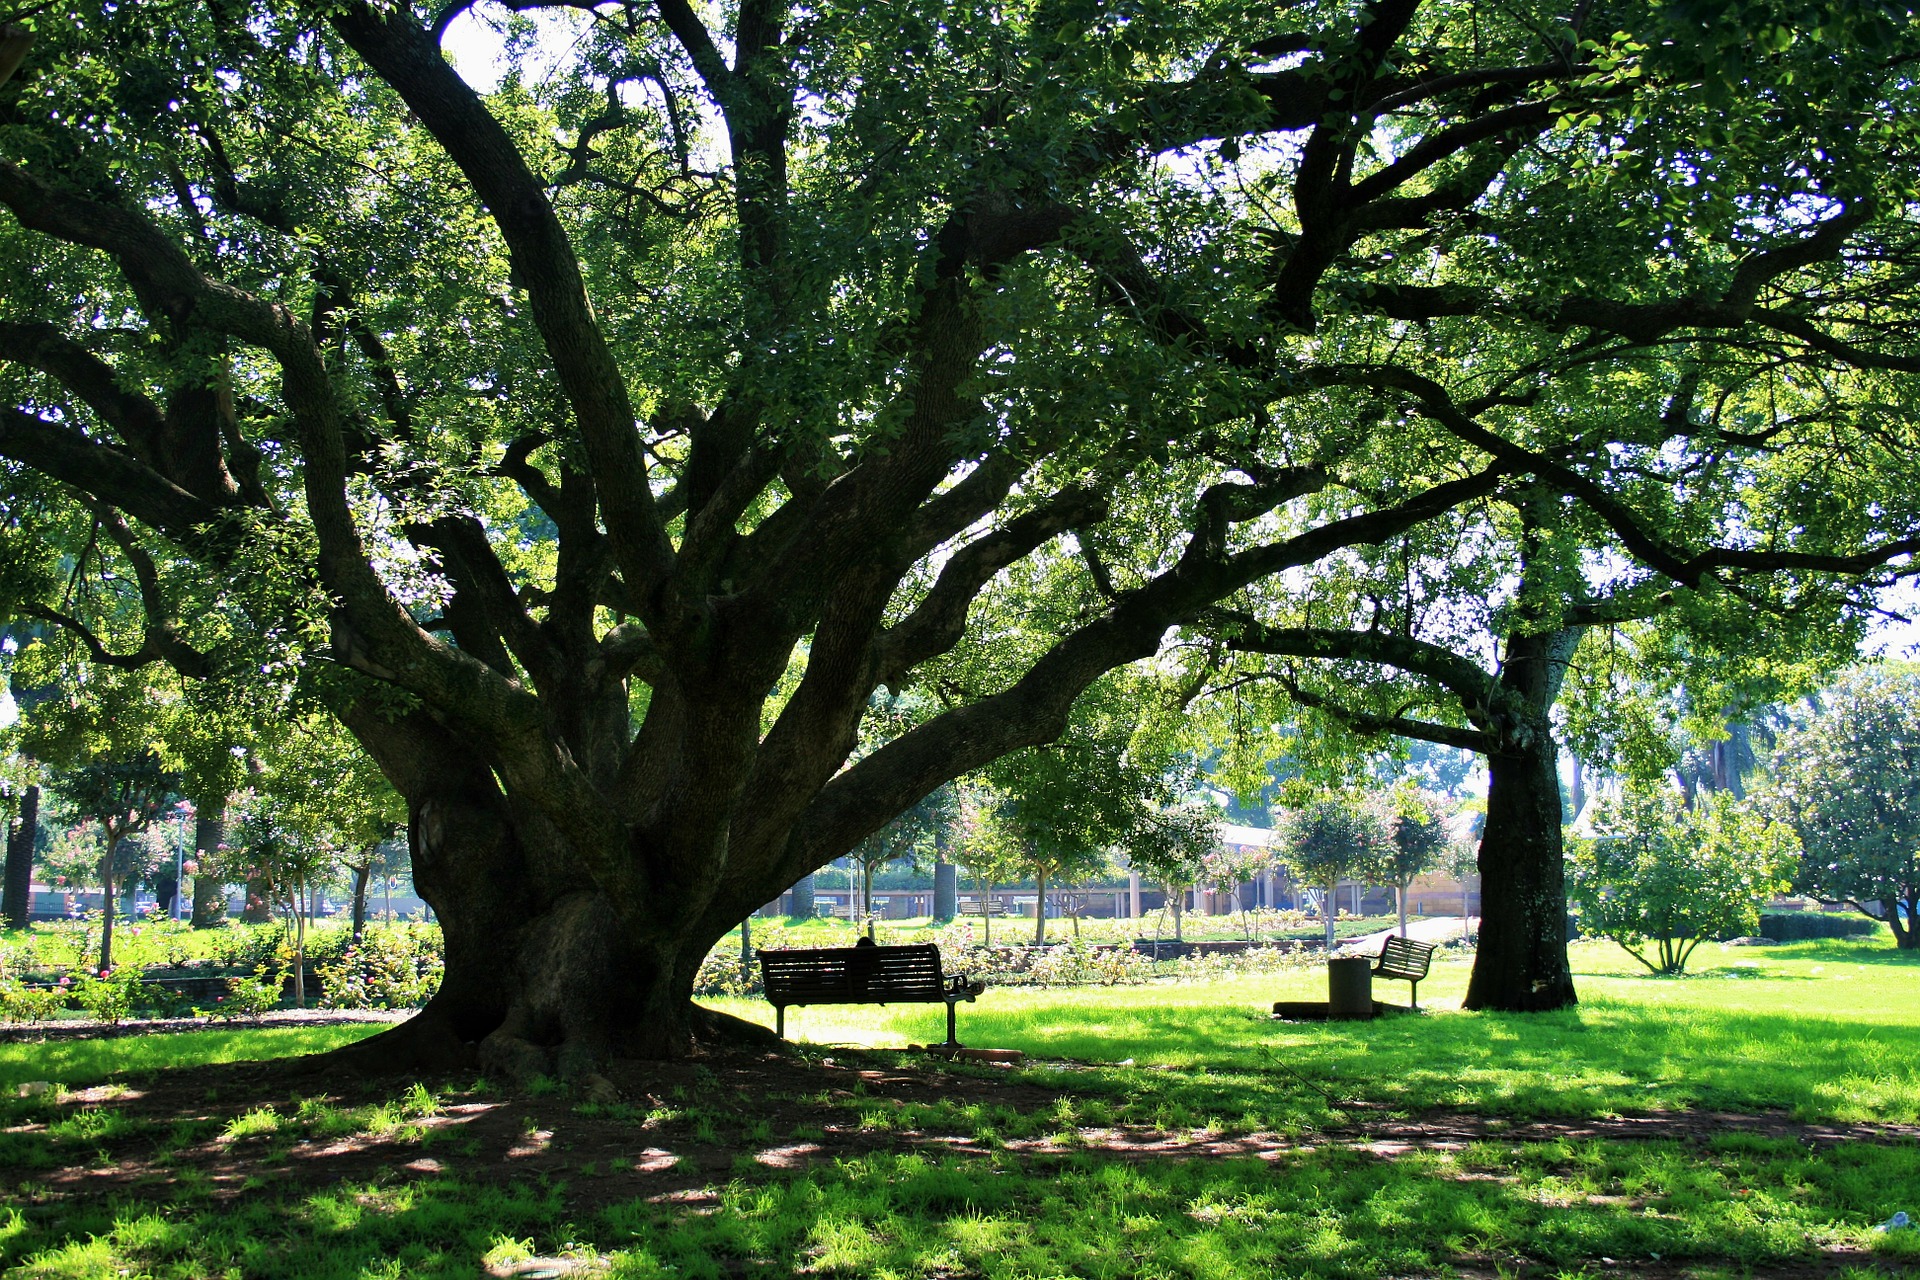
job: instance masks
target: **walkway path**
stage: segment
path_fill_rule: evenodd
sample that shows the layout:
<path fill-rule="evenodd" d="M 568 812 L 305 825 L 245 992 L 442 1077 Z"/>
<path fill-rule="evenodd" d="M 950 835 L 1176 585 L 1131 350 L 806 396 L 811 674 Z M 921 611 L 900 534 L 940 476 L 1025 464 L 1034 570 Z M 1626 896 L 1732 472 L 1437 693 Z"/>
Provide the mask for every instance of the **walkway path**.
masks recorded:
<path fill-rule="evenodd" d="M 1457 916 L 1443 916 L 1408 921 L 1407 937 L 1433 943 L 1456 941 L 1462 936 L 1462 918 Z M 1386 938 L 1399 932 L 1397 927 L 1341 941 L 1334 954 L 1378 953 Z M 1478 917 L 1469 917 L 1470 933 L 1477 933 L 1479 922 Z"/>

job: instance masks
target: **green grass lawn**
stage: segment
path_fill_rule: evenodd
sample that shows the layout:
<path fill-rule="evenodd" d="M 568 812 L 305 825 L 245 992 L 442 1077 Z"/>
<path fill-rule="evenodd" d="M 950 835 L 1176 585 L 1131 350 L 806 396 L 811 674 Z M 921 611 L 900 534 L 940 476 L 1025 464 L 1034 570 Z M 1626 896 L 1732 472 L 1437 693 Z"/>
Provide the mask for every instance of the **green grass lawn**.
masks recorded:
<path fill-rule="evenodd" d="M 1206 984 L 992 991 L 959 1010 L 960 1038 L 967 1044 L 1021 1049 L 1038 1058 L 1132 1065 L 1100 1073 L 1126 1092 L 1172 1078 L 1243 1082 L 1218 1089 L 1222 1106 L 1256 1124 L 1283 1127 L 1320 1116 L 1298 1089 L 1260 1086 L 1260 1079 L 1304 1076 L 1342 1098 L 1403 1108 L 1462 1107 L 1518 1116 L 1599 1116 L 1678 1108 L 1785 1109 L 1801 1120 L 1920 1121 L 1920 955 L 1899 955 L 1880 943 L 1846 940 L 1761 948 L 1702 948 L 1688 977 L 1652 978 L 1610 943 L 1578 943 L 1572 948 L 1581 1006 L 1549 1014 L 1492 1017 L 1459 1012 L 1469 970 L 1464 958 L 1439 958 L 1421 989 L 1423 1015 L 1364 1023 L 1294 1024 L 1271 1022 L 1265 1014 L 1276 999 L 1325 999 L 1324 969 Z M 828 1006 L 788 1011 L 788 1037 L 819 1044 L 885 1047 L 944 1040 L 944 1012 L 937 1007 Z M 713 1001 L 729 1012 L 772 1025 L 772 1012 L 761 1000 Z M 1405 985 L 1383 983 L 1376 996 L 1404 1003 Z M 1272 1112 L 1250 1104 L 1274 1098 Z"/>
<path fill-rule="evenodd" d="M 29 1081 L 43 1081 L 76 1088 L 127 1076 L 142 1076 L 162 1070 L 222 1063 L 271 1060 L 324 1052 L 387 1029 L 389 1024 L 368 1022 L 286 1026 L 264 1029 L 236 1026 L 158 1035 L 130 1035 L 98 1039 L 57 1039 L 0 1044 L 0 1090 L 10 1095 Z"/>
<path fill-rule="evenodd" d="M 1688 1277 L 1881 1276 L 1920 1269 L 1920 1232 L 1874 1233 L 1893 1209 L 1920 1210 L 1920 1142 L 1812 1144 L 1790 1122 L 1920 1122 L 1920 958 L 1853 941 L 1702 951 L 1693 977 L 1650 979 L 1607 943 L 1573 948 L 1583 1005 L 1561 1013 L 1514 1016 L 1461 1014 L 1466 965 L 1443 961 L 1421 991 L 1425 1015 L 1360 1024 L 1276 1024 L 1262 1016 L 1272 1000 L 1324 994 L 1323 970 L 1187 985 L 989 992 L 960 1014 L 963 1041 L 1029 1051 L 1019 1069 L 955 1066 L 956 1098 L 890 1096 L 884 1077 L 924 1071 L 924 1059 L 884 1050 L 942 1037 L 937 1008 L 827 1008 L 790 1011 L 787 1030 L 814 1056 L 879 1068 L 870 1075 L 800 1069 L 803 1094 L 734 1099 L 717 1080 L 607 1107 L 546 1090 L 502 1101 L 457 1081 L 348 1107 L 295 1098 L 225 1119 L 212 1107 L 170 1120 L 128 1120 L 108 1099 L 33 1098 L 5 1102 L 0 1159 L 13 1207 L 0 1208 L 0 1272 L 41 1277 L 468 1277 L 534 1254 L 594 1259 L 606 1275 L 665 1278 L 793 1275 L 1052 1280 L 1056 1277 L 1596 1277 L 1644 1269 Z M 377 1029 L 328 1026 L 0 1047 L 0 1082 L 141 1080 L 158 1068 L 303 1052 Z M 212 1140 L 266 1180 L 363 1129 L 393 1153 L 378 1171 L 281 1190 L 272 1181 L 221 1195 L 191 1166 L 169 1174 L 165 1152 Z M 515 1133 L 545 1143 L 545 1163 L 510 1172 L 521 1156 L 407 1120 L 479 1098 L 512 1112 Z M 1696 1109 L 1774 1117 L 1771 1130 L 1712 1129 L 1643 1141 L 1581 1134 L 1577 1123 Z M 622 1153 L 617 1178 L 646 1153 L 708 1151 L 708 1163 L 670 1195 L 620 1191 L 606 1142 Z M 1363 1128 L 1375 1137 L 1429 1113 L 1476 1118 L 1478 1136 L 1451 1144 L 1403 1143 L 1386 1152 L 1340 1137 Z M 141 1156 L 157 1170 L 135 1193 L 77 1194 L 61 1180 Z M 804 1171 L 770 1169 L 756 1157 L 794 1143 L 830 1148 Z M 1175 1140 L 1165 1155 L 1122 1157 L 1112 1148 L 1118 1131 Z M 775 1131 L 760 1115 L 815 1109 L 793 1132 Z M 765 1004 L 739 1000 L 723 1007 L 771 1023 Z M 1545 1126 L 1522 1141 L 1504 1127 L 1539 1118 Z"/>

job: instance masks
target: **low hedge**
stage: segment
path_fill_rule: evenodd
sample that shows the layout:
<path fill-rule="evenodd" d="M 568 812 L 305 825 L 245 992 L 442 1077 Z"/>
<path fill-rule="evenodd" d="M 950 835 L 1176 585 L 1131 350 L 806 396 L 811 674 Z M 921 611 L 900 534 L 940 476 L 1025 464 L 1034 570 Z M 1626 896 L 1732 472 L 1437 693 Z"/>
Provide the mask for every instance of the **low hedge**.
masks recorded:
<path fill-rule="evenodd" d="M 1789 912 L 1762 912 L 1756 935 L 1782 942 L 1877 935 L 1885 930 L 1885 923 L 1856 914 L 1833 914 L 1809 911 Z"/>

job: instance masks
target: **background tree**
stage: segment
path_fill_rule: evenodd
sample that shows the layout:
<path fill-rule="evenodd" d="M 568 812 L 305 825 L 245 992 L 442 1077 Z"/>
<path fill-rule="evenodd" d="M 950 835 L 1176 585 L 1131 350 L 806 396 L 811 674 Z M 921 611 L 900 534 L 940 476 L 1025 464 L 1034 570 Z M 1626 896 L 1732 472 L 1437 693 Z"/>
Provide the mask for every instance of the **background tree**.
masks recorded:
<path fill-rule="evenodd" d="M 1655 974 L 1682 974 L 1694 950 L 1706 940 L 1754 933 L 1764 901 L 1787 887 L 1798 844 L 1791 830 L 1726 794 L 1713 794 L 1689 809 L 1675 790 L 1630 787 L 1616 800 L 1603 800 L 1594 818 L 1595 836 L 1575 840 L 1571 860 L 1572 889 L 1584 930 L 1612 939 Z"/>
<path fill-rule="evenodd" d="M 1165 887 L 1167 906 L 1172 910 L 1176 941 L 1183 941 L 1183 907 L 1186 893 L 1206 874 L 1208 859 L 1219 852 L 1221 813 L 1217 807 L 1205 800 L 1192 800 L 1144 814 L 1129 830 L 1123 843 L 1131 867 Z"/>
<path fill-rule="evenodd" d="M 314 686 L 407 798 L 417 882 L 447 930 L 447 979 L 420 1018 L 357 1053 L 579 1074 L 611 1054 L 682 1054 L 698 1036 L 748 1034 L 690 1001 L 700 959 L 742 917 L 942 784 L 1063 733 L 1079 695 L 1261 582 L 1319 597 L 1311 573 L 1496 495 L 1529 491 L 1597 513 L 1637 557 L 1673 554 L 1684 590 L 1713 591 L 1748 547 L 1681 538 L 1609 482 L 1669 493 L 1768 464 L 1789 421 L 1729 419 L 1649 366 L 1650 353 L 1696 341 L 1781 369 L 1819 357 L 1840 415 L 1900 401 L 1911 362 L 1908 196 L 1912 25 L 1871 7 L 1802 19 L 1759 0 L 1734 24 L 1628 3 L 1499 10 L 1448 0 L 1277 9 L 1236 0 L 1131 13 L 1052 3 L 939 6 L 629 3 L 543 13 L 560 66 L 477 94 L 441 56 L 441 9 L 58 1 L 34 14 L 36 44 L 0 96 L 0 453 L 22 553 L 5 598 L 109 664 L 164 664 L 198 681 Z M 1508 985 L 1479 990 L 1489 1008 L 1573 998 L 1536 936 L 1558 866 L 1502 843 L 1504 800 L 1489 819 L 1486 946 Z M 854 759 L 875 690 L 934 689 L 940 712 Z M 1560 623 L 1520 610 L 1508 667 L 1548 680 Z M 1687 412 L 1602 420 L 1593 388 L 1613 376 Z M 1650 473 L 1697 438 L 1714 457 L 1679 487 Z M 1879 484 L 1878 523 L 1895 543 L 1912 532 L 1900 485 Z M 1749 524 L 1786 548 L 1828 518 Z"/>
<path fill-rule="evenodd" d="M 944 787 L 928 795 L 856 845 L 850 856 L 860 868 L 862 879 L 862 910 L 867 923 L 868 936 L 872 938 L 874 929 L 873 878 L 876 871 L 890 862 L 909 861 L 917 865 L 930 856 L 941 833 L 956 819 L 956 807 L 953 788 Z"/>
<path fill-rule="evenodd" d="M 1920 672 L 1903 663 L 1851 672 L 1798 713 L 1780 737 L 1768 767 L 1767 807 L 1798 834 L 1803 851 L 1793 877 L 1795 890 L 1831 904 L 1844 904 L 1889 924 L 1899 949 L 1920 948 L 1920 747 Z"/>
<path fill-rule="evenodd" d="M 1447 812 L 1436 799 L 1406 784 L 1377 797 L 1376 805 L 1388 838 L 1374 866 L 1374 874 L 1395 888 L 1400 934 L 1407 937 L 1407 891 L 1414 879 L 1440 867 L 1452 842 L 1447 827 Z"/>
<path fill-rule="evenodd" d="M 53 777 L 51 787 L 71 810 L 97 826 L 99 840 L 95 879 L 104 894 L 99 967 L 111 970 L 116 886 L 139 876 L 146 866 L 136 861 L 129 839 L 159 818 L 174 802 L 178 777 L 163 768 L 155 754 L 142 751 L 125 760 L 96 760 L 60 770 Z"/>
<path fill-rule="evenodd" d="M 1341 880 L 1367 878 L 1386 857 L 1392 840 L 1380 817 L 1358 794 L 1348 793 L 1320 797 L 1287 814 L 1281 826 L 1283 856 L 1297 881 L 1320 889 L 1327 952 L 1334 948 L 1337 910 L 1336 889 Z"/>
<path fill-rule="evenodd" d="M 10 757 L 0 768 L 0 812 L 5 823 L 4 901 L 0 901 L 0 917 L 8 928 L 25 929 L 29 922 L 34 854 L 38 838 L 41 791 L 37 770 L 20 757 Z"/>
<path fill-rule="evenodd" d="M 1026 851 L 1013 832 L 996 820 L 997 798 L 984 788 L 976 785 L 962 787 L 959 807 L 957 852 L 964 866 L 974 874 L 980 894 L 983 946 L 991 946 L 991 924 L 995 907 L 994 894 L 998 885 L 1017 879 L 1025 863 Z"/>
<path fill-rule="evenodd" d="M 1250 943 L 1253 938 L 1253 929 L 1240 894 L 1241 886 L 1268 871 L 1275 863 L 1273 852 L 1268 848 L 1225 844 L 1221 841 L 1202 859 L 1201 876 L 1218 890 L 1230 893 L 1240 911 L 1242 925 Z"/>

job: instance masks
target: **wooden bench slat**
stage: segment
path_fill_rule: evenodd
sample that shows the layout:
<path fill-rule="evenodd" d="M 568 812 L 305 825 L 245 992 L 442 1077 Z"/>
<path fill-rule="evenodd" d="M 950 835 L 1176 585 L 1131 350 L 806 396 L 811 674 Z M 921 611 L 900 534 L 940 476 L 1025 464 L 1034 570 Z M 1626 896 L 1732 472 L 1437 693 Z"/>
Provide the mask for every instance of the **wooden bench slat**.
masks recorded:
<path fill-rule="evenodd" d="M 1428 976 L 1432 957 L 1437 947 L 1433 944 L 1390 934 L 1383 943 L 1380 955 L 1371 969 L 1372 975 L 1410 981 L 1412 1007 L 1417 1009 L 1417 990 L 1419 981 Z"/>
<path fill-rule="evenodd" d="M 983 987 L 960 976 L 943 975 L 938 947 L 931 944 L 880 947 L 762 949 L 759 954 L 766 997 L 776 1008 L 778 1030 L 783 1036 L 786 1007 L 833 1003 L 946 1003 L 948 1007 L 948 1043 L 957 1044 L 954 1038 L 954 1005 L 958 1000 L 972 1000 Z"/>

